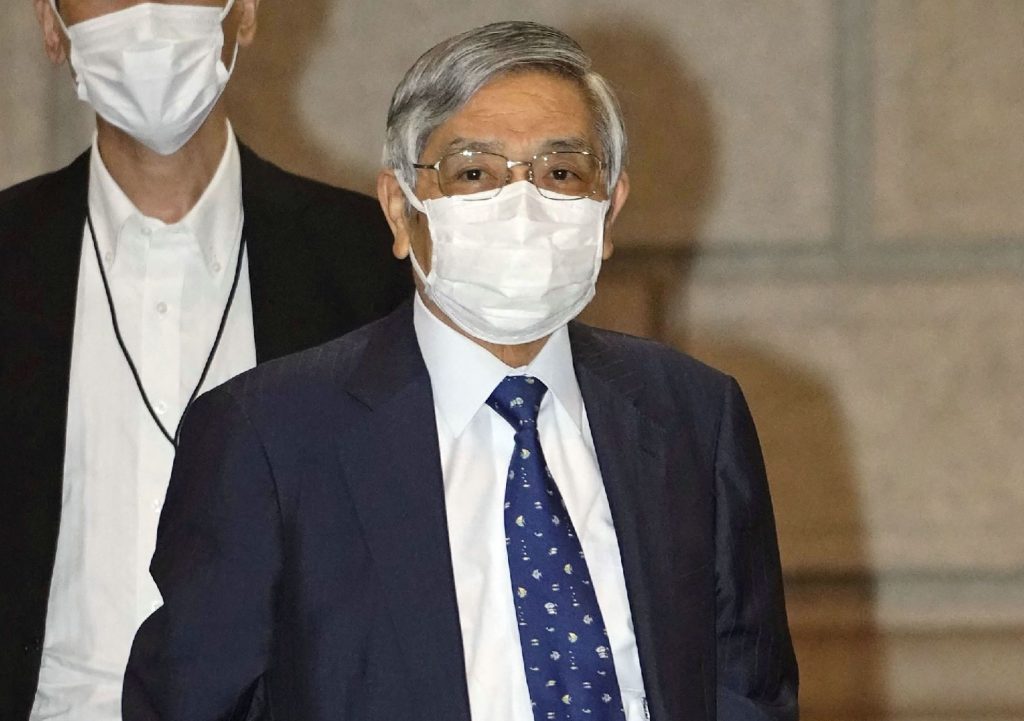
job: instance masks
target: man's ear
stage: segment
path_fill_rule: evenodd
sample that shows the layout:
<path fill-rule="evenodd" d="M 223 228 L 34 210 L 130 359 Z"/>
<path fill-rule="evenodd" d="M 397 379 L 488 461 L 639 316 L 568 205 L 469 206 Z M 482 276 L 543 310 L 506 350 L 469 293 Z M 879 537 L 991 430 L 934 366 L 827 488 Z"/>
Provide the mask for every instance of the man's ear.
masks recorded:
<path fill-rule="evenodd" d="M 604 237 L 604 246 L 601 259 L 607 260 L 613 254 L 614 246 L 611 237 L 611 228 L 628 197 L 630 186 L 628 174 L 622 171 L 611 193 L 609 208 L 605 218 Z"/>
<path fill-rule="evenodd" d="M 49 1 L 45 0 L 33 0 L 35 13 L 42 32 L 44 51 L 53 64 L 60 65 L 67 59 L 66 41 L 59 22 Z"/>
<path fill-rule="evenodd" d="M 380 204 L 394 237 L 393 248 L 393 253 L 396 258 L 403 259 L 409 255 L 412 219 L 407 211 L 407 202 L 404 194 L 395 176 L 395 172 L 390 169 L 382 169 L 378 175 L 377 182 L 377 193 Z"/>
<path fill-rule="evenodd" d="M 251 45 L 255 38 L 258 22 L 258 9 L 260 0 L 237 0 L 237 3 L 241 10 L 242 14 L 239 24 L 237 34 L 237 41 L 240 46 L 245 47 Z"/>

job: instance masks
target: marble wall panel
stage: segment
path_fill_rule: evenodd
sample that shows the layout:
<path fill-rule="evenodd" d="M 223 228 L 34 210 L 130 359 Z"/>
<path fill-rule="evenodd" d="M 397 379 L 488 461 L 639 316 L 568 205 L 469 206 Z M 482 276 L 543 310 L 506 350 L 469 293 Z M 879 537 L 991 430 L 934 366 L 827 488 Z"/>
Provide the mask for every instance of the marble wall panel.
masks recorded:
<path fill-rule="evenodd" d="M 950 629 L 929 634 L 902 633 L 898 630 L 843 632 L 826 629 L 816 633 L 794 627 L 794 643 L 801 666 L 801 718 L 810 721 L 921 721 L 928 719 L 951 721 L 987 719 L 1019 719 L 1024 717 L 1024 695 L 1020 681 L 1020 670 L 1024 665 L 1024 628 L 1008 628 L 986 633 Z"/>
<path fill-rule="evenodd" d="M 42 42 L 31 3 L 26 0 L 4 11 L 4 20 L 0 25 L 0 49 L 6 49 L 3 53 L 4 67 L 0 82 L 0 188 L 41 172 L 49 158 L 43 157 L 39 150 L 44 147 L 51 120 L 46 113 L 46 99 L 48 88 L 47 69 L 43 62 Z"/>
<path fill-rule="evenodd" d="M 1024 45 L 1020 41 L 1024 23 L 1024 4 L 1014 0 L 987 0 L 983 3 L 960 0 L 890 0 L 875 3 L 876 86 L 874 159 L 876 179 L 874 196 L 877 233 L 889 241 L 928 240 L 965 243 L 1024 236 L 1024 206 L 1019 196 L 1024 183 Z"/>
<path fill-rule="evenodd" d="M 948 280 L 754 282 L 695 280 L 680 303 L 677 343 L 707 361 L 736 375 L 745 389 L 759 425 L 776 502 L 784 560 L 791 571 L 876 569 L 1011 572 L 1024 569 L 1024 536 L 1019 530 L 1024 511 L 1024 332 L 1024 283 L 1018 278 L 968 277 Z"/>
<path fill-rule="evenodd" d="M 1024 576 L 982 579 L 948 574 L 925 576 L 884 574 L 875 578 L 821 579 L 787 579 L 787 602 L 790 624 L 801 669 L 801 717 L 811 721 L 900 721 L 1002 719 L 1024 719 L 1024 692 L 1019 681 L 1024 662 Z"/>
<path fill-rule="evenodd" d="M 57 168 L 69 162 L 88 145 L 93 129 L 91 110 L 77 100 L 67 67 L 52 67 L 43 50 L 41 35 L 31 0 L 14 0 L 3 12 L 3 20 L 0 24 L 0 188 Z"/>

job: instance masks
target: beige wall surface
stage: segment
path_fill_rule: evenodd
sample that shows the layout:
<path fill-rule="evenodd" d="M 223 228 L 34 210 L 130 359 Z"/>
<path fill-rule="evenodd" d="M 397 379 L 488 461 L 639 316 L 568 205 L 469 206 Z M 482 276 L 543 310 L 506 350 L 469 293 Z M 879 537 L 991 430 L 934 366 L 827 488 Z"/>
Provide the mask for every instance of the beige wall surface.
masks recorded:
<path fill-rule="evenodd" d="M 263 0 L 257 45 L 242 54 L 227 95 L 237 130 L 258 151 L 289 169 L 366 191 L 372 189 L 389 95 L 405 69 L 424 49 L 450 34 L 496 19 L 531 18 L 558 25 L 579 39 L 620 92 L 632 139 L 633 195 L 617 229 L 618 255 L 608 263 L 590 319 L 661 338 L 735 375 L 744 387 L 761 433 L 776 506 L 793 628 L 803 669 L 805 719 L 1024 720 L 1024 332 L 1024 2 L 1017 0 L 450 0 L 419 1 Z M 47 66 L 28 0 L 7 0 L 0 30 L 0 187 L 66 163 L 89 143 L 90 113 L 76 101 L 66 69 Z"/>

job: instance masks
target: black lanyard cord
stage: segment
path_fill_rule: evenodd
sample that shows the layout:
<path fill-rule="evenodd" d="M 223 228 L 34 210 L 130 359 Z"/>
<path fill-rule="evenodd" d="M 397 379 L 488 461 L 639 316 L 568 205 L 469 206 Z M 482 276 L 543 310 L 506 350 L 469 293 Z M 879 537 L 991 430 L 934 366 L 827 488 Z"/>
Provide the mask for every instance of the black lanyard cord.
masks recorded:
<path fill-rule="evenodd" d="M 87 209 L 87 222 L 109 309 L 114 333 L 123 355 L 131 372 L 142 400 L 151 417 L 169 443 L 176 449 L 179 441 L 182 423 L 189 408 L 198 395 L 202 386 L 205 381 L 222 338 L 239 282 L 245 246 L 244 233 L 240 239 L 233 281 L 220 321 L 216 336 L 203 368 L 201 375 L 182 412 L 173 436 L 168 431 L 159 418 L 144 388 L 140 375 L 124 341 L 120 328 L 110 286 L 101 257 L 91 215 Z"/>

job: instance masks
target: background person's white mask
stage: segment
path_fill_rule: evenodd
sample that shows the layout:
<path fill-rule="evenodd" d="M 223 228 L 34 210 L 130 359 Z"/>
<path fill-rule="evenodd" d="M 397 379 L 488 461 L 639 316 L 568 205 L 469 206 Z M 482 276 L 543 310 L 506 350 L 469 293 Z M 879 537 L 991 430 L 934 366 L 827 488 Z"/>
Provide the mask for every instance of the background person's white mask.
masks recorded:
<path fill-rule="evenodd" d="M 235 2 L 229 0 L 225 8 L 192 5 L 149 3 L 136 5 L 67 27 L 57 12 L 58 18 L 70 41 L 70 58 L 80 99 L 90 104 L 99 115 L 159 154 L 170 155 L 182 147 L 198 130 L 218 100 L 233 70 L 226 67 L 221 59 L 224 38 L 221 24 Z M 49 0 L 56 11 L 55 0 Z"/>
<path fill-rule="evenodd" d="M 497 197 L 481 201 L 446 197 L 421 201 L 399 180 L 410 203 L 427 216 L 432 244 L 431 269 L 425 275 L 410 247 L 412 265 L 427 295 L 457 326 L 475 338 L 503 345 L 526 343 L 547 336 L 580 313 L 593 296 L 602 258 L 604 222 L 609 202 L 588 199 L 558 200 L 542 197 L 533 184 L 523 180 L 506 185 Z"/>

